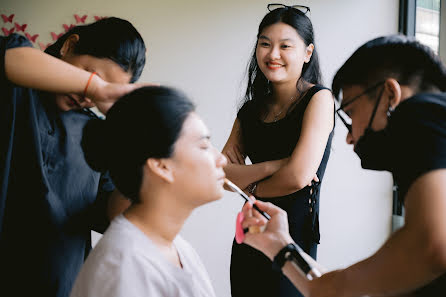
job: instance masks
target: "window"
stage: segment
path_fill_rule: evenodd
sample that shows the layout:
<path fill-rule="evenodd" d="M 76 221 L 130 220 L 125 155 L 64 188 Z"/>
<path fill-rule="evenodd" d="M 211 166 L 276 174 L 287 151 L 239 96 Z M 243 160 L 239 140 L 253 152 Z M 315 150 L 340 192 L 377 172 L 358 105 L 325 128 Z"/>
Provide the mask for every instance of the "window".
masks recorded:
<path fill-rule="evenodd" d="M 438 54 L 439 46 L 440 17 L 440 0 L 416 0 L 415 35 L 416 39 L 430 47 Z"/>
<path fill-rule="evenodd" d="M 446 0 L 400 0 L 400 9 L 399 32 L 409 36 L 413 36 L 422 43 L 432 48 L 442 59 L 446 64 Z"/>

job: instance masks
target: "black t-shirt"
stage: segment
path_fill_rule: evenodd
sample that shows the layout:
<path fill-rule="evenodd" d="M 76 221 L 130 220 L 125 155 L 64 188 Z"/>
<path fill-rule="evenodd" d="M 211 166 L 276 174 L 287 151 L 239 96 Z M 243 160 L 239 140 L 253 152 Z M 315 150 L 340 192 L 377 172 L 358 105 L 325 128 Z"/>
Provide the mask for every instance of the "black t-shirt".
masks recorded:
<path fill-rule="evenodd" d="M 391 117 L 387 128 L 392 142 L 390 156 L 392 156 L 392 172 L 395 180 L 398 185 L 400 193 L 399 197 L 404 201 L 405 197 L 410 186 L 418 177 L 430 171 L 442 168 L 446 168 L 446 93 L 433 94 L 429 93 L 422 93 L 414 96 L 402 102 L 397 108 Z"/>
<path fill-rule="evenodd" d="M 443 168 L 446 168 L 446 93 L 440 93 L 436 94 L 428 93 L 420 93 L 402 102 L 397 108 L 391 117 L 387 128 L 392 142 L 390 154 L 393 158 L 392 172 L 395 180 L 399 188 L 399 197 L 403 202 L 408 190 L 415 180 L 422 175 L 430 171 Z M 446 274 L 444 274 L 428 285 L 416 292 L 416 296 L 431 297 L 446 296 Z"/>
<path fill-rule="evenodd" d="M 103 231 L 107 224 L 105 210 L 108 194 L 115 188 L 108 177 L 94 171 L 87 165 L 80 145 L 83 128 L 92 116 L 85 113 L 76 111 L 60 112 L 54 103 L 54 99 L 48 94 L 31 89 L 19 87 L 7 80 L 5 73 L 5 54 L 8 49 L 32 45 L 21 35 L 13 34 L 7 37 L 0 37 L 0 282 L 0 295 L 4 297 L 5 291 L 14 292 L 14 296 L 34 296 L 61 297 L 68 296 L 75 279 L 91 247 L 90 230 Z"/>

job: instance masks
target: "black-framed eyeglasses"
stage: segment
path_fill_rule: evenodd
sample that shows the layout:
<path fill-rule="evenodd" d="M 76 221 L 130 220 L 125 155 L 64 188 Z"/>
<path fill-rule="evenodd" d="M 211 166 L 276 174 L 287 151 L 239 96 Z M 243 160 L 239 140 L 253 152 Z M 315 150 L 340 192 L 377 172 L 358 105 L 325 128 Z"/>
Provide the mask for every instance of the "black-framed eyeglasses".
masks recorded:
<path fill-rule="evenodd" d="M 349 100 L 345 104 L 341 103 L 340 107 L 336 110 L 336 113 L 348 130 L 351 135 L 352 132 L 352 121 L 350 117 L 344 110 L 345 106 L 346 107 L 364 95 L 372 91 L 385 82 L 386 81 L 381 81 L 376 84 L 366 89 L 365 91 Z"/>
<path fill-rule="evenodd" d="M 289 6 L 284 4 L 276 3 L 272 3 L 267 5 L 267 9 L 270 11 L 272 11 L 279 8 L 285 8 L 298 10 L 303 13 L 305 14 L 309 12 L 310 12 L 310 8 L 308 6 L 300 5 L 293 5 Z"/>

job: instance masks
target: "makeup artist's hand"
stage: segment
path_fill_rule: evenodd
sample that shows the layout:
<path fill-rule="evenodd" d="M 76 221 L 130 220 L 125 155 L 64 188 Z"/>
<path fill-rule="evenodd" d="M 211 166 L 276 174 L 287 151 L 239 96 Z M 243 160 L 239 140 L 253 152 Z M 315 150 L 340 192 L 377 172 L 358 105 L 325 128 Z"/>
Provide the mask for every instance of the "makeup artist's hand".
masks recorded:
<path fill-rule="evenodd" d="M 262 252 L 272 260 L 277 253 L 285 246 L 293 241 L 289 234 L 287 214 L 284 210 L 270 203 L 267 203 L 257 200 L 253 197 L 251 197 L 259 208 L 267 213 L 272 217 L 268 222 L 260 213 L 253 209 L 253 205 L 246 202 L 242 210 L 244 214 L 244 220 L 242 223 L 242 228 L 248 228 L 251 226 L 266 226 L 265 231 L 258 233 L 254 233 L 246 232 L 244 242 L 245 243 Z"/>
<path fill-rule="evenodd" d="M 105 81 L 96 75 L 92 79 L 91 85 L 88 87 L 86 97 L 93 102 L 98 109 L 104 114 L 106 114 L 113 104 L 119 99 L 126 94 L 131 92 L 136 89 L 146 86 L 159 86 L 159 84 L 151 83 L 134 83 L 130 84 L 110 83 Z"/>

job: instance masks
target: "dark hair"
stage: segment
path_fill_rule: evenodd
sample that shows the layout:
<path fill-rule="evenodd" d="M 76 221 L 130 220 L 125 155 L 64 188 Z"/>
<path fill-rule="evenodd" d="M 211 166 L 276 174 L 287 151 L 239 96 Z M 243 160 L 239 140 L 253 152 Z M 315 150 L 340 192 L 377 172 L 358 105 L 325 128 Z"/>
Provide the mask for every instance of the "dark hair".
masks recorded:
<path fill-rule="evenodd" d="M 430 91 L 446 91 L 446 70 L 445 66 L 440 59 L 428 46 L 424 45 L 412 38 L 402 35 L 391 35 L 377 38 L 367 42 L 355 51 L 352 55 L 337 72 L 333 80 L 332 87 L 334 96 L 339 100 L 339 93 L 343 87 L 348 86 L 358 85 L 366 88 L 383 80 L 390 77 L 395 78 L 400 84 L 410 86 L 415 92 Z"/>
<path fill-rule="evenodd" d="M 131 23 L 125 20 L 114 17 L 109 17 L 90 24 L 78 26 L 74 27 L 62 36 L 53 44 L 48 47 L 45 52 L 55 57 L 60 58 L 60 51 L 64 43 L 68 37 L 74 34 L 79 35 L 79 39 L 74 49 L 74 54 L 85 55 L 90 55 L 99 58 L 107 58 L 118 64 L 124 71 L 132 74 L 131 82 L 135 82 L 140 76 L 145 64 L 146 47 L 141 36 Z"/>
<path fill-rule="evenodd" d="M 312 24 L 309 18 L 304 13 L 299 10 L 285 7 L 286 8 L 278 8 L 268 13 L 262 20 L 259 26 L 257 37 L 257 40 L 265 28 L 276 23 L 284 23 L 294 28 L 307 46 L 310 44 L 314 44 L 314 33 Z M 269 94 L 269 88 L 268 81 L 260 69 L 257 62 L 256 53 L 257 41 L 251 58 L 248 67 L 248 84 L 243 102 L 253 100 L 260 109 Z M 298 81 L 296 88 L 298 88 L 301 80 L 314 84 L 322 84 L 322 78 L 319 64 L 319 60 L 316 48 L 313 51 L 310 61 L 303 66 L 301 77 Z"/>
<path fill-rule="evenodd" d="M 113 105 L 109 111 L 106 120 L 95 119 L 88 122 L 84 130 L 82 145 L 87 163 L 96 171 L 109 171 L 110 175 L 118 190 L 134 202 L 139 202 L 139 192 L 142 180 L 142 169 L 145 162 L 148 158 L 169 158 L 173 152 L 174 145 L 180 134 L 184 122 L 189 114 L 195 110 L 194 104 L 182 93 L 171 88 L 151 86 L 138 89 L 126 95 Z"/>

